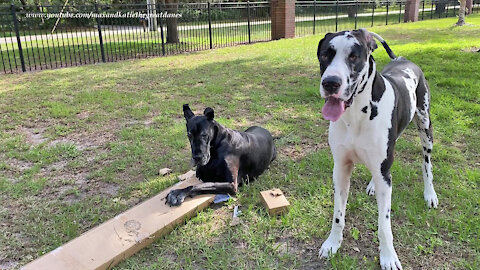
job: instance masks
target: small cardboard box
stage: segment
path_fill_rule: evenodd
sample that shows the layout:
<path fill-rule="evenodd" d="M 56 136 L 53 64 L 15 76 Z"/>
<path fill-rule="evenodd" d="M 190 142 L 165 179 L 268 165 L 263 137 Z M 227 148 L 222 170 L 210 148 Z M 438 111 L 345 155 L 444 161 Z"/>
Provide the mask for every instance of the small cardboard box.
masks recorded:
<path fill-rule="evenodd" d="M 262 202 L 267 209 L 270 215 L 279 215 L 287 212 L 288 210 L 288 206 L 290 205 L 283 193 L 280 189 L 270 189 L 272 190 L 268 190 L 260 192 Z"/>

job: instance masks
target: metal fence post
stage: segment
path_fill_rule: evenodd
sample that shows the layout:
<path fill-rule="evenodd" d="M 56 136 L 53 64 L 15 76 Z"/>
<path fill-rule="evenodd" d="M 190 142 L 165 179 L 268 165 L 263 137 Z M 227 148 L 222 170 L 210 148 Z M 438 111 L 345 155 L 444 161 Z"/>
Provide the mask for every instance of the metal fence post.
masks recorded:
<path fill-rule="evenodd" d="M 165 51 L 165 43 L 164 38 L 163 21 L 163 14 L 161 10 L 160 12 L 161 16 L 159 17 L 161 34 L 162 51 L 162 55 L 165 56 L 166 52 Z M 157 10 L 158 8 L 161 5 L 157 5 Z"/>
<path fill-rule="evenodd" d="M 388 25 L 388 20 L 389 6 L 389 0 L 387 0 L 386 9 L 386 25 Z"/>
<path fill-rule="evenodd" d="M 424 20 L 424 16 L 425 6 L 425 0 L 422 0 L 422 22 Z"/>
<path fill-rule="evenodd" d="M 448 17 L 448 1 L 449 0 L 445 1 L 445 17 Z"/>
<path fill-rule="evenodd" d="M 101 28 L 101 24 L 99 16 L 97 16 L 97 27 L 99 36 L 99 40 L 100 44 L 101 54 L 102 62 L 106 62 L 104 47 L 102 33 Z M 95 10 L 97 14 L 99 14 L 98 3 L 95 3 Z"/>
<path fill-rule="evenodd" d="M 373 27 L 374 23 L 374 13 L 376 5 L 376 3 L 374 0 L 372 3 L 372 14 L 371 23 L 371 27 Z"/>
<path fill-rule="evenodd" d="M 430 10 L 431 15 L 431 19 L 433 19 L 433 12 L 434 0 L 432 0 L 431 3 L 431 12 Z"/>
<path fill-rule="evenodd" d="M 400 23 L 401 19 L 401 16 L 402 12 L 401 14 L 402 8 L 402 3 L 403 2 L 399 1 L 400 4 L 399 11 L 398 23 Z"/>
<path fill-rule="evenodd" d="M 335 25 L 335 26 L 336 31 L 335 29 L 336 33 L 338 30 L 338 14 L 339 4 L 339 0 L 336 0 L 336 10 Z"/>
<path fill-rule="evenodd" d="M 19 26 L 16 14 L 16 8 L 14 4 L 11 4 L 11 11 L 14 25 L 14 29 L 16 36 L 20 59 L 22 71 L 25 72 L 26 72 L 26 70 L 24 58 L 23 53 L 20 36 L 19 30 Z"/>
<path fill-rule="evenodd" d="M 248 42 L 251 43 L 251 30 L 250 19 L 251 21 L 250 14 L 250 3 L 251 2 L 247 1 L 247 11 L 248 19 L 247 17 L 248 21 Z"/>
<path fill-rule="evenodd" d="M 313 34 L 315 34 L 316 17 L 316 0 L 314 0 L 314 6 L 313 21 Z"/>
<path fill-rule="evenodd" d="M 209 29 L 209 37 L 210 49 L 214 48 L 213 47 L 212 39 L 212 35 L 211 18 L 211 7 L 210 2 L 207 3 L 208 9 L 208 13 Z"/>
<path fill-rule="evenodd" d="M 354 29 L 357 29 L 357 25 L 358 13 L 358 0 L 356 0 L 355 5 L 355 25 Z"/>
<path fill-rule="evenodd" d="M 441 18 L 441 13 L 439 10 L 438 14 L 438 18 Z M 442 1 L 444 0 L 439 0 L 439 2 Z M 445 4 L 444 7 L 445 9 Z M 438 3 L 437 4 L 438 6 Z"/>

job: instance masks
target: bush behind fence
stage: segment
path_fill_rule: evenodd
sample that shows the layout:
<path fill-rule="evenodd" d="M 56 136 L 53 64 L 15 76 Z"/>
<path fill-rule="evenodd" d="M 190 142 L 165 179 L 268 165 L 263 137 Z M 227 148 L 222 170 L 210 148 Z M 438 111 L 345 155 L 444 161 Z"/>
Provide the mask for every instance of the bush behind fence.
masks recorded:
<path fill-rule="evenodd" d="M 227 3 L 182 3 L 170 5 L 159 4 L 155 5 L 135 4 L 44 6 L 0 6 L 0 68 L 5 73 L 39 70 L 154 56 L 161 56 L 271 40 L 271 27 L 270 2 L 232 2 Z M 405 1 L 360 1 L 309 1 L 297 2 L 295 8 L 295 35 L 300 36 L 380 25 L 402 23 L 405 10 Z M 419 20 L 449 17 L 455 17 L 458 13 L 459 3 L 455 0 L 425 0 L 420 2 Z M 55 18 L 27 17 L 32 13 L 41 14 L 100 14 L 104 15 L 125 14 L 129 12 L 156 15 L 157 19 L 123 18 Z M 474 2 L 473 14 L 480 11 L 480 0 Z M 179 18 L 159 16 L 163 14 L 181 14 Z"/>

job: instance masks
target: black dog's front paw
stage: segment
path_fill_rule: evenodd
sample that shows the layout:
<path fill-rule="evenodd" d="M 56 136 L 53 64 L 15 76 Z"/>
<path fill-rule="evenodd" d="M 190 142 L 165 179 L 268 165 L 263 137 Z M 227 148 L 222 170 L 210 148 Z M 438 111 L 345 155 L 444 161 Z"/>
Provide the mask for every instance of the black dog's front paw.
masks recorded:
<path fill-rule="evenodd" d="M 181 205 L 184 201 L 185 197 L 189 195 L 189 193 L 187 189 L 177 189 L 175 190 L 171 190 L 167 196 L 166 198 L 166 202 L 165 203 L 170 205 L 171 206 L 177 206 Z"/>

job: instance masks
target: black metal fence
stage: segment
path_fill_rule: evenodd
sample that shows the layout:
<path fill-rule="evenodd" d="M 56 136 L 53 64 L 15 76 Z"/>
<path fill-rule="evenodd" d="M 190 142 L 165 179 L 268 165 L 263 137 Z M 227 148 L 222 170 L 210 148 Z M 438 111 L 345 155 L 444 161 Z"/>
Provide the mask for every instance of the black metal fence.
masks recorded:
<path fill-rule="evenodd" d="M 352 1 L 304 1 L 296 3 L 296 36 L 302 36 L 310 34 L 332 32 L 350 29 L 354 29 L 385 25 L 395 24 L 404 22 L 406 0 L 400 0 L 396 1 L 390 0 L 368 1 L 354 0 Z M 438 18 L 454 17 L 458 15 L 459 3 L 457 0 L 421 0 L 419 7 L 419 21 L 424 20 Z M 473 12 L 478 13 L 480 9 L 480 1 L 474 3 L 474 7 Z"/>
<path fill-rule="evenodd" d="M 159 4 L 155 5 L 135 4 L 101 5 L 33 6 L 0 6 L 0 70 L 6 73 L 47 69 L 154 56 L 161 56 L 271 40 L 270 1 L 228 3 L 182 3 L 169 5 Z M 296 3 L 296 36 L 306 35 L 403 22 L 405 1 L 305 1 Z M 420 3 L 419 20 L 456 16 L 459 6 L 456 0 L 425 0 Z M 473 12 L 478 13 L 480 9 L 480 1 L 475 1 Z M 56 18 L 55 14 L 63 14 L 65 18 Z M 139 18 L 147 14 L 149 18 Z"/>

